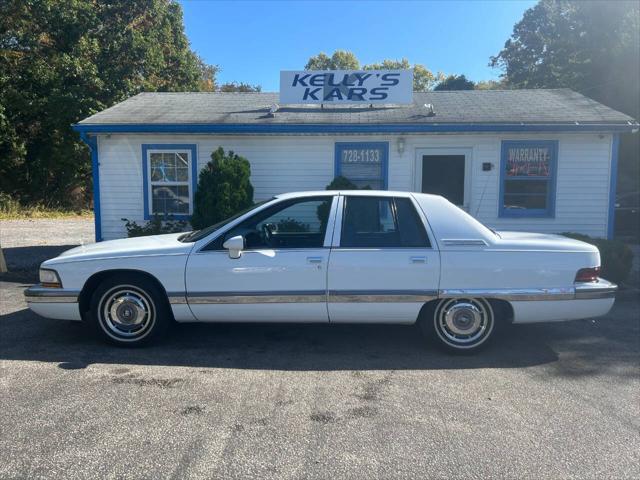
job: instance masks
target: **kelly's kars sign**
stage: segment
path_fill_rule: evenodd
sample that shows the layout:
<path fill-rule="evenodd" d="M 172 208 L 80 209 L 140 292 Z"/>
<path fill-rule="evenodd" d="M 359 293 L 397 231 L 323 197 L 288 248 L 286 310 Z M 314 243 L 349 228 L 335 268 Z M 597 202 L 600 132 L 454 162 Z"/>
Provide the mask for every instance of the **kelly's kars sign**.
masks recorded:
<path fill-rule="evenodd" d="M 316 104 L 320 103 L 365 104 L 409 104 L 413 102 L 413 70 L 335 70 L 331 71 L 281 71 L 280 78 L 280 104 Z"/>

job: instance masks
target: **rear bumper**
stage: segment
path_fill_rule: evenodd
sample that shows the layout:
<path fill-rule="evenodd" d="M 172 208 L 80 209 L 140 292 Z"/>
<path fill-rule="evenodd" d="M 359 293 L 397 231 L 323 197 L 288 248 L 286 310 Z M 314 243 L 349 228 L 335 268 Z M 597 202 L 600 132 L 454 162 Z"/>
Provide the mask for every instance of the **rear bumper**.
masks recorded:
<path fill-rule="evenodd" d="M 582 283 L 575 284 L 575 299 L 597 299 L 614 298 L 618 288 L 617 285 L 606 280 L 599 278 L 596 282 Z"/>
<path fill-rule="evenodd" d="M 37 314 L 47 318 L 79 321 L 81 318 L 79 307 L 79 291 L 53 288 L 46 288 L 39 285 L 34 285 L 24 291 L 25 299 L 29 308 Z"/>

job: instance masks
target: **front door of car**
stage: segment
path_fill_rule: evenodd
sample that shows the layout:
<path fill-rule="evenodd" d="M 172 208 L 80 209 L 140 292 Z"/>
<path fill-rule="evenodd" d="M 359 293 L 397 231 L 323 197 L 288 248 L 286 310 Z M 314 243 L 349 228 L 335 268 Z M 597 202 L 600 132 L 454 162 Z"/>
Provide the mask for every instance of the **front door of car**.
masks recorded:
<path fill-rule="evenodd" d="M 437 298 L 440 274 L 440 259 L 438 251 L 434 248 L 427 232 L 427 225 L 423 214 L 410 197 L 373 196 L 348 196 L 340 198 L 328 275 L 328 310 L 331 323 L 361 322 L 366 323 L 414 323 L 424 302 Z"/>
<path fill-rule="evenodd" d="M 190 256 L 186 268 L 186 291 L 188 304 L 196 318 L 201 321 L 256 321 L 327 322 L 326 294 L 327 268 L 330 248 L 332 228 L 326 228 L 335 210 L 332 206 L 334 195 L 285 200 L 256 213 Z M 228 251 L 223 247 L 224 241 L 240 235 L 244 238 L 245 245 L 239 258 L 231 258 Z"/>

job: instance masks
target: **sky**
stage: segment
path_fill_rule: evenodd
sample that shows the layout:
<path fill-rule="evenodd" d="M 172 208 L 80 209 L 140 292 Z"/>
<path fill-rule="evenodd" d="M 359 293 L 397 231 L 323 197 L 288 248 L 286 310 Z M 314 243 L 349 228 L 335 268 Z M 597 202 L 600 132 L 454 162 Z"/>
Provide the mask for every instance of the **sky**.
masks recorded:
<path fill-rule="evenodd" d="M 302 70 L 310 57 L 322 51 L 330 55 L 336 49 L 351 50 L 363 64 L 406 57 L 411 63 L 422 64 L 435 73 L 464 74 L 473 81 L 497 79 L 501 71 L 488 66 L 490 56 L 497 54 L 511 34 L 514 24 L 522 18 L 523 13 L 538 2 L 530 0 L 371 1 L 227 1 L 181 0 L 184 12 L 185 29 L 193 50 L 208 63 L 218 65 L 221 69 L 218 75 L 218 83 L 235 81 L 261 85 L 264 91 L 279 91 L 279 70 Z"/>

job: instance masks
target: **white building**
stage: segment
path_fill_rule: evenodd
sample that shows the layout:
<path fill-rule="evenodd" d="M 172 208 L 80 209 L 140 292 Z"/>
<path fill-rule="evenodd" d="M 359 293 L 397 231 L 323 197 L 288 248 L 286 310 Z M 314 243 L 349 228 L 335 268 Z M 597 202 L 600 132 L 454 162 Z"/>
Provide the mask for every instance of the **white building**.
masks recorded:
<path fill-rule="evenodd" d="M 187 217 L 191 213 L 198 172 L 210 159 L 212 152 L 221 146 L 250 160 L 256 201 L 284 192 L 324 188 L 336 175 L 343 175 L 355 183 L 383 189 L 438 193 L 450 198 L 493 229 L 557 233 L 571 231 L 599 237 L 612 237 L 619 132 L 638 130 L 638 124 L 629 117 L 570 90 L 554 90 L 464 91 L 414 93 L 413 105 L 350 105 L 346 106 L 292 105 L 277 107 L 278 95 L 270 93 L 143 93 L 96 114 L 73 126 L 92 149 L 97 241 L 127 236 L 122 217 L 141 223 L 155 213 Z"/>

